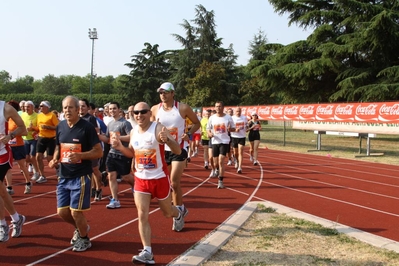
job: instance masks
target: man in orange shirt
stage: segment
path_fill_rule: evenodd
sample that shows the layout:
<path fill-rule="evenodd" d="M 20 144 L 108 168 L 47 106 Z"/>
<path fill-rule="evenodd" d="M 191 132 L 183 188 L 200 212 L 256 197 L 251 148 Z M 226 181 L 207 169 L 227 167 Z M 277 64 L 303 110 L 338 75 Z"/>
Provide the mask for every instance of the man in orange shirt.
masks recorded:
<path fill-rule="evenodd" d="M 47 160 L 48 162 L 52 160 L 55 148 L 55 144 L 56 128 L 59 122 L 58 118 L 56 116 L 53 112 L 50 112 L 51 104 L 47 101 L 42 101 L 39 106 L 41 111 L 37 117 L 37 123 L 39 130 L 39 135 L 37 143 L 37 150 L 36 157 L 39 169 L 40 177 L 36 181 L 36 183 L 41 183 L 48 182 L 44 174 L 44 163 L 43 165 L 44 152 L 47 152 Z"/>

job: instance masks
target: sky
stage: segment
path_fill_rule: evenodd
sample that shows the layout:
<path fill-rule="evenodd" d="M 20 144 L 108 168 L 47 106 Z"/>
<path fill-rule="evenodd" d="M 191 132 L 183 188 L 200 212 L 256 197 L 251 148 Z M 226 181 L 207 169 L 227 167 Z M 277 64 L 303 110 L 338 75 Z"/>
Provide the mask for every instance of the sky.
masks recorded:
<path fill-rule="evenodd" d="M 126 0 L 73 0 L 65 1 L 43 0 L 18 0 L 10 1 L 2 0 L 0 14 L 0 71 L 5 70 L 12 76 L 12 80 L 29 75 L 39 80 L 50 74 L 55 76 L 68 75 L 85 76 L 91 72 L 92 41 L 88 35 L 89 28 L 97 28 L 98 39 L 94 41 L 94 58 L 93 73 L 100 76 L 128 74 L 130 69 L 123 64 L 130 62 L 132 55 L 136 55 L 143 49 L 146 42 L 159 45 L 159 51 L 182 48 L 171 34 L 177 34 L 185 37 L 185 32 L 181 24 L 185 20 L 191 22 L 195 17 L 195 9 L 197 5 L 203 5 L 207 11 L 214 11 L 217 36 L 223 39 L 223 48 L 228 48 L 231 43 L 238 58 L 237 65 L 246 65 L 250 57 L 248 51 L 250 43 L 261 29 L 265 33 L 269 43 L 289 44 L 307 38 L 311 32 L 303 30 L 295 25 L 288 26 L 288 15 L 278 15 L 267 0 L 232 0 L 228 1 L 214 0 L 193 1 L 189 0 L 150 1 Z"/>

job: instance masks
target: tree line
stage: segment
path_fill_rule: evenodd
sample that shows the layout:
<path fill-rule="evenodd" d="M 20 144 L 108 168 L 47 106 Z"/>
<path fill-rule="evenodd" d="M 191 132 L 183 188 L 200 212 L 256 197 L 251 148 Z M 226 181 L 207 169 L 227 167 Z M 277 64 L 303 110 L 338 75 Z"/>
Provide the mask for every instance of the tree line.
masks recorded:
<path fill-rule="evenodd" d="M 124 108 L 133 103 L 143 100 L 153 105 L 160 100 L 154 88 L 165 81 L 170 81 L 176 86 L 176 98 L 193 106 L 211 106 L 218 100 L 223 100 L 228 105 L 286 104 L 300 103 L 377 101 L 397 100 L 399 93 L 399 1 L 393 0 L 366 1 L 360 0 L 343 1 L 339 0 L 288 0 L 284 1 L 269 0 L 277 13 L 289 15 L 289 25 L 296 24 L 300 27 L 313 30 L 306 40 L 300 40 L 287 45 L 269 43 L 266 34 L 260 29 L 249 43 L 248 51 L 251 58 L 246 66 L 237 65 L 233 44 L 223 48 L 223 39 L 217 36 L 215 13 L 200 5 L 195 6 L 195 18 L 191 20 L 184 19 L 180 25 L 184 31 L 184 35 L 171 34 L 183 49 L 173 50 L 161 50 L 158 44 L 145 43 L 143 48 L 138 54 L 132 55 L 129 62 L 124 65 L 131 71 L 127 75 L 95 77 L 93 84 L 93 102 L 99 104 L 107 102 L 103 97 L 117 99 Z M 89 97 L 90 75 L 82 77 L 72 75 L 56 77 L 48 74 L 41 81 L 27 75 L 14 81 L 4 69 L 0 74 L 0 92 L 5 100 L 26 95 L 60 97 L 70 94 Z"/>

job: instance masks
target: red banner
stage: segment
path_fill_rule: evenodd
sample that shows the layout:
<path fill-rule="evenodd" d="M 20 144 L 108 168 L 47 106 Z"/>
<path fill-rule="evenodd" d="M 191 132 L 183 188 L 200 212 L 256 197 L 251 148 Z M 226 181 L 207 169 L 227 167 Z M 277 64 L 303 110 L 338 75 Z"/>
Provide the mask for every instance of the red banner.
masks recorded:
<path fill-rule="evenodd" d="M 260 120 L 284 120 L 307 121 L 347 122 L 381 123 L 399 123 L 399 102 L 372 102 L 368 103 L 342 103 L 320 104 L 308 104 L 286 105 L 271 105 L 249 106 L 240 106 L 242 109 L 242 114 L 250 117 L 252 113 L 257 113 Z M 226 106 L 225 111 L 229 108 L 235 109 L 237 106 Z M 205 108 L 204 106 L 203 111 L 207 109 L 214 109 L 213 107 Z"/>

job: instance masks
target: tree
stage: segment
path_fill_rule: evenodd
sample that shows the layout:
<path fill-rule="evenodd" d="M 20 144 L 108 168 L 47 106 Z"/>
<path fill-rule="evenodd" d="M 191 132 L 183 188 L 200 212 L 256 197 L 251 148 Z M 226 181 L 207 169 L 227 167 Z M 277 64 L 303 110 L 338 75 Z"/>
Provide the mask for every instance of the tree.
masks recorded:
<path fill-rule="evenodd" d="M 170 77 L 170 66 L 165 57 L 166 51 L 162 52 L 158 52 L 159 44 L 152 45 L 149 43 L 144 43 L 145 48 L 137 55 L 132 56 L 131 63 L 126 63 L 125 65 L 131 68 L 130 74 L 126 75 L 124 95 L 134 103 L 141 101 L 144 101 L 151 105 L 159 101 L 159 97 L 156 90 L 160 85 Z"/>
<path fill-rule="evenodd" d="M 333 101 L 380 101 L 396 99 L 399 95 L 399 50 L 397 46 L 399 39 L 399 2 L 386 0 L 376 1 L 362 1 L 358 0 L 346 1 L 335 0 L 331 1 L 289 0 L 285 1 L 269 0 L 279 14 L 289 13 L 289 24 L 295 23 L 305 28 L 316 28 L 306 41 L 294 43 L 279 51 L 282 55 L 276 54 L 276 58 L 285 59 L 282 64 L 277 64 L 271 69 L 265 79 L 270 83 L 276 84 L 277 80 L 290 86 L 286 92 L 287 98 L 293 101 L 304 101 L 308 96 L 308 100 Z"/>

